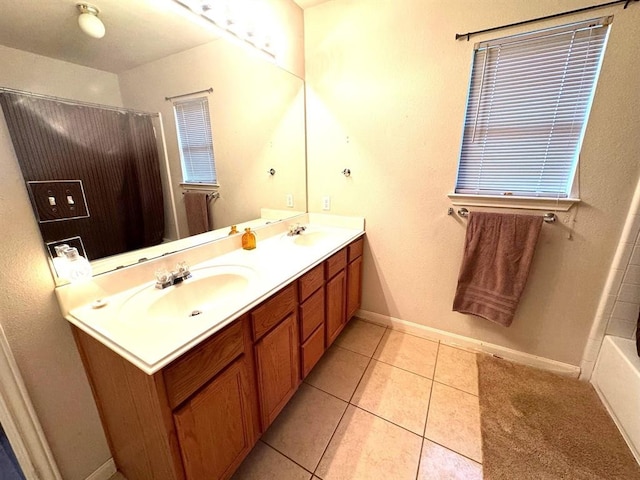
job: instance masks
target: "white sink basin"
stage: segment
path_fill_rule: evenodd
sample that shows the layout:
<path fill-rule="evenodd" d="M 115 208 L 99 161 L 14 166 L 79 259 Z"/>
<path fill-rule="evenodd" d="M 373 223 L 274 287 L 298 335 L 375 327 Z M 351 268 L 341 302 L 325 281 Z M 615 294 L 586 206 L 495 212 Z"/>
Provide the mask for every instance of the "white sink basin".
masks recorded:
<path fill-rule="evenodd" d="M 157 289 L 153 284 L 137 292 L 121 304 L 118 317 L 124 322 L 137 324 L 152 323 L 165 323 L 180 320 L 196 319 L 201 315 L 221 308 L 244 294 L 257 278 L 256 271 L 248 267 L 230 265 L 197 268 L 190 271 L 192 276 L 179 284 L 162 289 Z"/>
<path fill-rule="evenodd" d="M 284 235 L 283 238 L 295 245 L 305 247 L 312 247 L 327 241 L 331 236 L 331 232 L 323 231 L 319 230 L 313 231 L 308 231 L 308 230 L 299 234 L 291 236 L 287 235 Z"/>

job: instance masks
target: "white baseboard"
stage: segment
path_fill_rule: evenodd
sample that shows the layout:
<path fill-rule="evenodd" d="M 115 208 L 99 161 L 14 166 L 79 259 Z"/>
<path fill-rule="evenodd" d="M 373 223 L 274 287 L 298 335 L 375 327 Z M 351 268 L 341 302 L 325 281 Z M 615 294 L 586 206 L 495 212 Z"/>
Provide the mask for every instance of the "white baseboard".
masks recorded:
<path fill-rule="evenodd" d="M 356 316 L 366 321 L 434 341 L 438 341 L 444 344 L 463 348 L 468 350 L 490 354 L 510 361 L 554 372 L 563 375 L 577 378 L 580 374 L 580 367 L 537 356 L 498 345 L 492 344 L 468 337 L 451 333 L 400 319 L 364 310 L 357 310 Z"/>
<path fill-rule="evenodd" d="M 117 471 L 113 458 L 111 458 L 90 475 L 85 480 L 109 480 Z"/>

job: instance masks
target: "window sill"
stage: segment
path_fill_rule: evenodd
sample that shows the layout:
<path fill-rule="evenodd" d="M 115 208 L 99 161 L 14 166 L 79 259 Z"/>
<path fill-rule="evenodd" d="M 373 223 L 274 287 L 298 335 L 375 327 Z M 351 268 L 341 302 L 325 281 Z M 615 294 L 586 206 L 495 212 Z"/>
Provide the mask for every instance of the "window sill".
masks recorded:
<path fill-rule="evenodd" d="M 205 191 L 217 190 L 220 186 L 219 184 L 207 183 L 193 183 L 181 182 L 180 185 L 183 189 L 194 190 L 207 190 Z"/>
<path fill-rule="evenodd" d="M 564 198 L 560 199 L 529 197 L 501 196 L 471 195 L 451 193 L 447 195 L 453 205 L 460 206 L 486 207 L 520 209 L 561 211 L 566 212 L 575 204 L 580 202 L 580 198 Z"/>

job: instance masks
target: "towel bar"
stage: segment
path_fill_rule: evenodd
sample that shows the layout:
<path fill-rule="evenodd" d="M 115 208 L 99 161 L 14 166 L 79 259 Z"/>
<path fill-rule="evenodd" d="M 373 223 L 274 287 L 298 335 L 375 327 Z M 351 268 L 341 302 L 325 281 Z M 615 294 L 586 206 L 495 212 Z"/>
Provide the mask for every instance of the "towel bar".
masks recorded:
<path fill-rule="evenodd" d="M 547 223 L 554 223 L 557 219 L 556 214 L 552 212 L 548 212 L 543 215 L 543 221 Z M 470 213 L 467 208 L 461 207 L 457 212 L 460 217 L 467 217 Z M 451 206 L 448 210 L 448 215 L 452 215 L 454 212 L 454 210 Z"/>
<path fill-rule="evenodd" d="M 219 192 L 210 192 L 212 193 L 207 193 L 207 200 L 209 201 L 212 199 L 216 199 L 220 197 L 220 196 Z M 188 192 L 194 192 L 199 190 L 187 190 L 182 192 L 183 195 Z"/>

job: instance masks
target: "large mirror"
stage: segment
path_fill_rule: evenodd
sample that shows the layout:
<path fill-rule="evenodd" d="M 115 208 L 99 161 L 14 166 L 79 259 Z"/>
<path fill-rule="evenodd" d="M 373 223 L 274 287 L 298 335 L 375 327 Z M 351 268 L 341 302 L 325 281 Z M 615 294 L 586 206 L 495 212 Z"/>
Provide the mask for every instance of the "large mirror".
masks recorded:
<path fill-rule="evenodd" d="M 3 14 L 0 19 L 0 87 L 79 101 L 159 114 L 153 117 L 163 190 L 165 222 L 162 243 L 150 249 L 131 251 L 101 259 L 91 258 L 95 274 L 199 243 L 226 236 L 231 224 L 246 224 L 256 227 L 307 211 L 303 81 L 291 71 L 296 68 L 283 68 L 261 53 L 238 41 L 231 40 L 204 22 L 195 20 L 189 11 L 172 0 L 139 0 L 135 2 L 116 0 L 94 0 L 108 33 L 100 40 L 87 37 L 78 27 L 76 1 L 49 0 L 27 8 L 21 0 L 3 0 Z M 204 187 L 206 193 L 216 193 L 208 203 L 211 231 L 189 238 L 183 193 L 204 188 L 184 185 L 180 161 L 172 101 L 165 98 L 186 95 L 209 89 L 194 96 L 206 96 L 209 106 L 219 187 Z M 7 123 L 0 118 L 0 143 L 12 142 Z M 89 212 L 96 210 L 88 205 Z"/>

